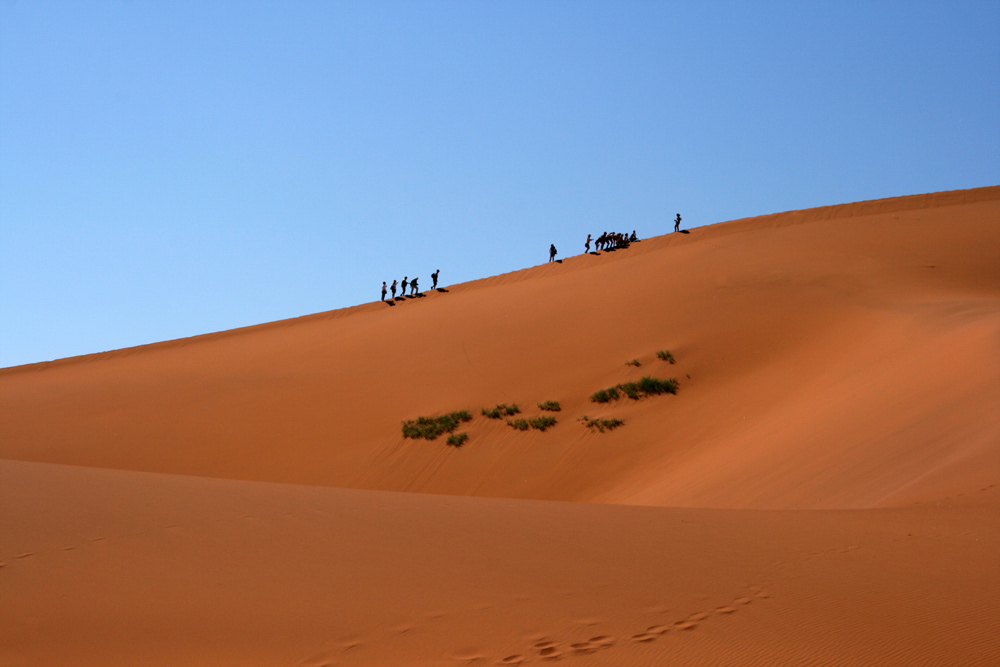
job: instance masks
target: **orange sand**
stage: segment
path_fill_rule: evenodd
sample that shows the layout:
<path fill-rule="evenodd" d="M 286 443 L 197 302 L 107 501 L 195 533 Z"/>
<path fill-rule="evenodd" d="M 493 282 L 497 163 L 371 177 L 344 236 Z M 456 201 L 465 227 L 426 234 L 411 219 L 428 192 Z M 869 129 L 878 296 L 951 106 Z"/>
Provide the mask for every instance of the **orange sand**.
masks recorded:
<path fill-rule="evenodd" d="M 389 306 L 376 303 L 228 332 L 0 371 L 0 665 L 527 665 L 559 660 L 582 665 L 831 665 L 1000 664 L 1000 187 L 858 203 L 758 217 L 645 240 L 626 250 L 584 256 L 473 282 Z M 474 413 L 465 446 L 401 438 L 400 421 L 460 409 Z M 516 401 L 530 418 L 545 399 L 562 403 L 555 428 L 522 433 L 479 415 L 480 408 Z M 646 375 L 678 378 L 679 394 L 594 405 L 591 392 Z M 588 432 L 577 420 L 583 415 L 624 418 L 626 426 L 604 434 Z M 676 366 L 655 358 L 661 348 L 673 352 Z"/>

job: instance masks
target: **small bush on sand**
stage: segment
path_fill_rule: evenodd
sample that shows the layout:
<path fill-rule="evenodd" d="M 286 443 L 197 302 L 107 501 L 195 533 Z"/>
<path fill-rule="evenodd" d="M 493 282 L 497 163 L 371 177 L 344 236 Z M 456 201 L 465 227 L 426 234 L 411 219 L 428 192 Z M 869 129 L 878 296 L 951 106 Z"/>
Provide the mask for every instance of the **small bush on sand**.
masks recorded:
<path fill-rule="evenodd" d="M 629 382 L 618 385 L 619 389 L 630 399 L 637 400 L 641 397 L 641 391 L 638 384 L 634 382 Z"/>
<path fill-rule="evenodd" d="M 508 416 L 516 414 L 520 412 L 519 407 L 515 404 L 511 405 L 503 404 L 499 404 L 491 409 L 482 408 L 481 413 L 491 419 L 499 419 L 503 416 Z"/>
<path fill-rule="evenodd" d="M 637 367 L 641 366 L 641 364 L 638 359 L 634 359 L 625 363 L 627 364 L 625 365 L 629 365 Z"/>
<path fill-rule="evenodd" d="M 675 364 L 676 363 L 674 358 L 670 351 L 663 350 L 658 351 L 656 356 L 660 359 L 666 361 L 671 364 Z"/>
<path fill-rule="evenodd" d="M 606 430 L 612 430 L 624 425 L 624 421 L 618 418 L 606 419 L 602 418 L 592 419 L 585 415 L 580 418 L 580 420 L 586 427 L 597 430 L 602 433 Z"/>
<path fill-rule="evenodd" d="M 561 410 L 560 402 L 554 401 L 546 401 L 544 402 L 538 403 L 538 406 L 541 410 L 546 411 L 557 412 Z"/>
<path fill-rule="evenodd" d="M 555 425 L 557 421 L 555 417 L 547 416 L 539 416 L 529 420 L 529 425 L 534 429 L 544 431 L 548 428 Z"/>
<path fill-rule="evenodd" d="M 517 430 L 526 431 L 529 427 L 529 423 L 526 419 L 521 418 L 512 420 L 508 418 L 506 423 Z"/>
<path fill-rule="evenodd" d="M 655 395 L 665 393 L 677 394 L 678 382 L 672 378 L 663 380 L 646 376 L 641 379 L 638 383 L 638 387 L 643 394 L 648 395 Z"/>
<path fill-rule="evenodd" d="M 619 393 L 617 387 L 610 387 L 596 392 L 590 397 L 591 402 L 604 403 L 619 399 Z"/>
<path fill-rule="evenodd" d="M 408 420 L 402 423 L 402 431 L 403 437 L 416 439 L 423 438 L 430 440 L 435 439 L 443 433 L 452 433 L 459 423 L 469 421 L 473 418 L 468 411 L 457 411 L 437 417 L 419 417 L 415 420 Z"/>
<path fill-rule="evenodd" d="M 591 402 L 604 403 L 618 399 L 620 395 L 619 391 L 631 399 L 637 400 L 643 397 L 665 393 L 677 394 L 678 384 L 675 378 L 663 380 L 647 376 L 636 382 L 623 383 L 610 388 L 600 390 L 590 397 Z"/>
<path fill-rule="evenodd" d="M 452 434 L 448 437 L 447 444 L 451 446 L 459 447 L 467 441 L 469 437 L 466 432 L 460 432 L 462 433 Z"/>

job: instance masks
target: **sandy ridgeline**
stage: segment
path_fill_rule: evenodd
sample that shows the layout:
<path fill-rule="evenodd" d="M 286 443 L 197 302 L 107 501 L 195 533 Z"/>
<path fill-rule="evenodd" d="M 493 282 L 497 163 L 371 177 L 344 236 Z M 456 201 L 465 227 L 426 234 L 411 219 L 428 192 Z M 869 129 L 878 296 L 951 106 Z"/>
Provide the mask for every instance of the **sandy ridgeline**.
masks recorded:
<path fill-rule="evenodd" d="M 525 665 L 555 662 L 586 665 L 1000 665 L 1000 186 L 836 206 L 718 224 L 461 285 L 389 306 L 377 303 L 222 333 L 0 371 L 0 665 Z M 463 445 L 401 436 L 401 422 L 466 410 Z M 520 406 L 513 419 L 553 416 L 554 426 L 522 431 L 480 413 L 499 404 Z M 645 376 L 678 381 L 677 394 L 626 396 Z M 588 428 L 583 417 L 624 422 L 614 429 Z M 597 404 L 592 394 L 618 387 L 619 399 Z M 558 413 L 539 409 L 546 400 L 560 403 Z"/>

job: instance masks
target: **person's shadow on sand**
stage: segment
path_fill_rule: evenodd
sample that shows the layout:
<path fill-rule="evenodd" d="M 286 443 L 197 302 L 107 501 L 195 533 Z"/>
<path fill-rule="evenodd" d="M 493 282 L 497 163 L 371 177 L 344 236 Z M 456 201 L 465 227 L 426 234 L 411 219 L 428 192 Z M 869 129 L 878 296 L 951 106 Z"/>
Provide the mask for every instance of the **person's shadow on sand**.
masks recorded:
<path fill-rule="evenodd" d="M 690 231 L 685 229 L 686 230 L 679 230 L 678 229 L 679 233 L 686 234 L 690 234 Z"/>
<path fill-rule="evenodd" d="M 444 288 L 436 288 L 436 291 L 440 293 L 448 293 L 448 290 Z"/>

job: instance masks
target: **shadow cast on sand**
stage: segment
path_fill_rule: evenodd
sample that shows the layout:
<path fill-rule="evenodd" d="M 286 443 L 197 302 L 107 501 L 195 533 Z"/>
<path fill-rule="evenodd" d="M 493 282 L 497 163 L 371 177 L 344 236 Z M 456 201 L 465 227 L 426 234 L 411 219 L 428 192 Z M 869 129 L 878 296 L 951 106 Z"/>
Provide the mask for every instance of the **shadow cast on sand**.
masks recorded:
<path fill-rule="evenodd" d="M 448 290 L 445 288 L 436 288 L 436 291 L 440 293 L 448 293 Z"/>

